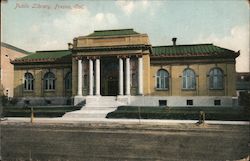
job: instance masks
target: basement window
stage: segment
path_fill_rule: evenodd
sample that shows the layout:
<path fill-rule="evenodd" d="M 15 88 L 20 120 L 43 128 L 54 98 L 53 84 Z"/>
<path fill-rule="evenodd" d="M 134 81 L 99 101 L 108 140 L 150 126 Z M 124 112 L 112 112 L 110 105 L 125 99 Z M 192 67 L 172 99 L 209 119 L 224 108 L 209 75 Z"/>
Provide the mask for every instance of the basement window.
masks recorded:
<path fill-rule="evenodd" d="M 221 100 L 214 100 L 214 105 L 217 106 L 221 105 Z"/>
<path fill-rule="evenodd" d="M 25 105 L 29 105 L 30 104 L 30 100 L 25 100 L 24 103 Z"/>
<path fill-rule="evenodd" d="M 187 100 L 186 104 L 189 105 L 193 105 L 193 100 Z"/>
<path fill-rule="evenodd" d="M 51 104 L 51 100 L 45 100 L 46 105 L 50 105 Z"/>
<path fill-rule="evenodd" d="M 159 100 L 159 106 L 167 106 L 167 100 Z"/>

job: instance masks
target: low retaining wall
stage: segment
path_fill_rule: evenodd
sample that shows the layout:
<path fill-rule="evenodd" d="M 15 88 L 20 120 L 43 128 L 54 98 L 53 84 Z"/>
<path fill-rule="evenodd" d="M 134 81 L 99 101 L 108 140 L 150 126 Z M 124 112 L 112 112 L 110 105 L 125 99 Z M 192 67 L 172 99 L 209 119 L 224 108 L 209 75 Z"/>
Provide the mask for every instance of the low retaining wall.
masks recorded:
<path fill-rule="evenodd" d="M 20 98 L 13 98 L 18 100 L 17 101 L 16 105 L 19 106 L 31 105 L 32 106 L 38 106 L 55 105 L 71 105 L 73 101 L 72 100 L 70 97 L 18 97 Z"/>
<path fill-rule="evenodd" d="M 238 100 L 236 96 L 236 98 L 227 96 L 186 96 L 188 97 L 180 96 L 131 96 L 127 97 L 128 96 L 124 97 L 121 103 L 133 106 L 157 106 L 162 105 L 175 107 L 174 106 L 226 106 L 230 106 L 230 107 L 239 105 L 238 104 Z M 69 105 L 74 103 L 74 105 L 83 105 L 85 104 L 85 100 L 86 98 L 82 96 L 80 97 L 78 96 L 70 98 L 71 97 L 26 97 L 14 98 L 18 100 L 17 101 L 16 105 L 21 106 L 23 106 L 27 104 L 32 105 Z M 120 96 L 117 96 L 116 100 L 120 103 Z M 187 105 L 188 99 L 190 104 L 192 101 L 192 105 Z M 216 100 L 218 104 L 219 105 L 216 105 Z M 109 96 L 105 96 L 106 99 Z"/>
<path fill-rule="evenodd" d="M 161 101 L 161 103 L 166 103 L 166 106 L 201 106 L 215 106 L 215 102 L 216 100 L 218 104 L 220 101 L 220 105 L 217 106 L 237 106 L 238 104 L 237 98 L 234 98 L 226 96 L 190 96 L 186 97 L 182 96 L 131 96 L 130 99 L 130 104 L 128 105 L 135 106 L 159 106 Z M 189 100 L 194 104 L 192 105 L 188 105 L 187 102 Z"/>

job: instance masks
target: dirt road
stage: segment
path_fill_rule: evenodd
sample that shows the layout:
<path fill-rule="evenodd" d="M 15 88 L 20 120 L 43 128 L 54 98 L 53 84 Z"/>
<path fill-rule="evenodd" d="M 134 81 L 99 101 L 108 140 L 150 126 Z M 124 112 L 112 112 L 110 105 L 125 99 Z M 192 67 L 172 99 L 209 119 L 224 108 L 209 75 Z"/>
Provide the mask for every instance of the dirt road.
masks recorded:
<path fill-rule="evenodd" d="M 73 161 L 131 161 L 153 161 L 168 160 L 175 161 L 186 160 L 194 161 L 198 160 L 211 161 L 221 161 L 241 159 L 249 155 L 249 126 L 245 125 L 215 125 L 197 126 L 193 124 L 157 125 L 149 125 L 135 124 L 131 125 L 111 124 L 84 123 L 78 124 L 74 123 L 66 124 L 47 124 L 11 123 L 7 123 L 1 122 L 1 154 L 2 160 L 26 160 L 30 159 L 34 160 Z"/>

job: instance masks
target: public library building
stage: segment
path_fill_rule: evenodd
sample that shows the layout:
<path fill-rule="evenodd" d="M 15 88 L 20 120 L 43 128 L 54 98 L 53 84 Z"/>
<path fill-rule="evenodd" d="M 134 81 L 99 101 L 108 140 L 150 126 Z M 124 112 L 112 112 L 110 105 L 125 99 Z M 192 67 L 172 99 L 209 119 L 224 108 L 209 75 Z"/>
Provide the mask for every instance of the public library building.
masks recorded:
<path fill-rule="evenodd" d="M 210 44 L 199 44 L 179 45 L 176 38 L 172 38 L 173 44 L 166 46 L 151 46 L 148 35 L 139 33 L 131 29 L 122 29 L 118 30 L 104 30 L 96 31 L 86 36 L 80 36 L 73 39 L 73 43 L 69 43 L 69 50 L 39 51 L 35 53 L 12 61 L 14 65 L 14 97 L 18 99 L 20 105 L 25 103 L 37 105 L 55 104 L 74 104 L 91 105 L 105 104 L 105 101 L 116 102 L 127 105 L 163 106 L 231 106 L 237 104 L 236 93 L 236 82 L 235 59 L 239 56 L 239 52 L 236 52 Z"/>

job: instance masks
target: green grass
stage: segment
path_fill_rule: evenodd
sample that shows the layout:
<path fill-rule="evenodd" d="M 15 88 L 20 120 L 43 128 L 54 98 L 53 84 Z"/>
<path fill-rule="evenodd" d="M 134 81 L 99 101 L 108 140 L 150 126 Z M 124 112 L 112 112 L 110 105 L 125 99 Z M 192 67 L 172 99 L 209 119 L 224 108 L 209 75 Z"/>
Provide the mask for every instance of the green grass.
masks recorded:
<path fill-rule="evenodd" d="M 217 120 L 234 121 L 232 120 L 239 121 L 246 121 L 250 119 L 250 115 L 249 112 L 245 111 L 244 108 L 234 107 L 236 108 L 230 107 L 171 107 L 140 107 L 140 118 L 145 119 L 167 119 L 188 120 L 198 120 L 200 111 L 206 112 L 205 113 L 206 120 Z M 116 111 L 112 112 L 107 115 L 107 118 L 131 118 L 138 119 L 139 117 L 139 108 L 135 106 L 120 106 Z"/>
<path fill-rule="evenodd" d="M 36 117 L 47 117 L 51 118 L 54 117 L 60 117 L 64 115 L 67 112 L 78 110 L 82 107 L 70 106 L 40 106 L 38 107 L 33 107 L 34 115 Z M 6 105 L 3 109 L 3 116 L 6 117 L 29 117 L 31 116 L 31 112 L 30 108 L 24 107 L 14 107 L 12 106 L 6 107 Z"/>

